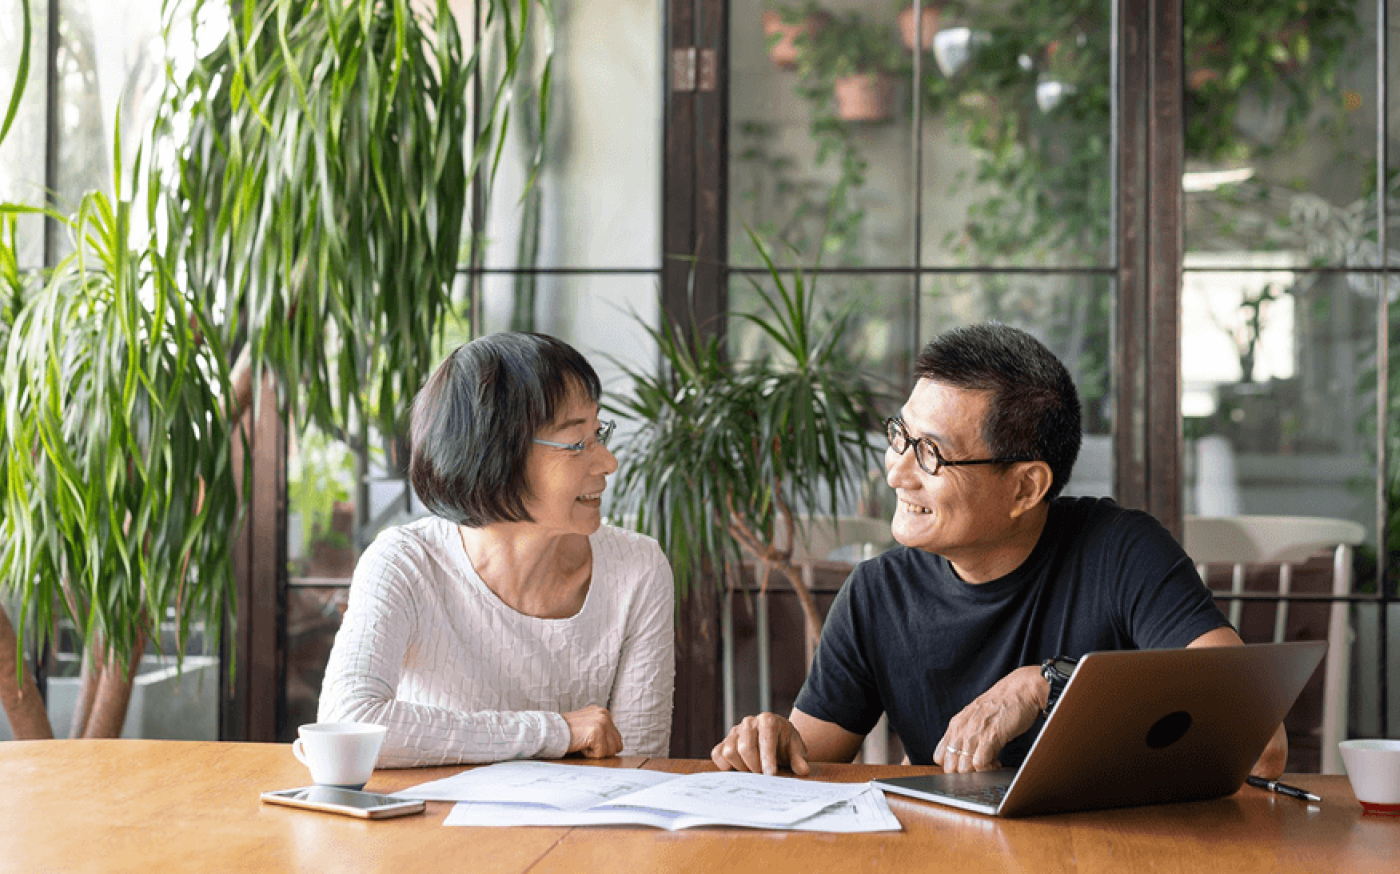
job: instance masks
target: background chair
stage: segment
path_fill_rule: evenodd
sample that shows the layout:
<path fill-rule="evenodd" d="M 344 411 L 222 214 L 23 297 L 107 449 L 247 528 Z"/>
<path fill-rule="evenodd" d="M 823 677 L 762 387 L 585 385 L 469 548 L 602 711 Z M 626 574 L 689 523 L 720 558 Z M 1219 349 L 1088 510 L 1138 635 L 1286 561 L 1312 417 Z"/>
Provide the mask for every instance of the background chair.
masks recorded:
<path fill-rule="evenodd" d="M 1229 592 L 1217 592 L 1217 597 L 1229 602 L 1228 615 L 1233 626 L 1240 629 L 1245 597 L 1246 564 L 1275 564 L 1279 565 L 1273 640 L 1280 643 L 1286 637 L 1294 567 L 1323 551 L 1332 552 L 1332 595 L 1348 596 L 1351 592 L 1353 547 L 1364 539 L 1365 529 L 1354 521 L 1329 518 L 1244 515 L 1213 517 L 1188 516 L 1184 521 L 1183 546 L 1205 580 L 1209 564 L 1226 564 L 1232 566 Z M 1332 601 L 1327 626 L 1328 653 L 1324 665 L 1322 715 L 1320 733 L 1320 761 L 1322 773 L 1344 773 L 1337 744 L 1346 738 L 1351 632 L 1349 619 L 1350 607 L 1346 601 Z"/>

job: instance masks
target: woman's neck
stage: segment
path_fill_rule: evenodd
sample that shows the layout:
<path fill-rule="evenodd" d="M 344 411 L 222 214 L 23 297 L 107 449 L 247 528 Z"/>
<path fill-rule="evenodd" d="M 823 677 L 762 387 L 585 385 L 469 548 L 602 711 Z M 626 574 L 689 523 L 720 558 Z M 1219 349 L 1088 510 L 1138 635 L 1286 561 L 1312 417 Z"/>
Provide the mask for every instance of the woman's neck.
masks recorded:
<path fill-rule="evenodd" d="M 481 528 L 458 527 L 461 543 L 474 569 L 486 585 L 508 606 L 522 614 L 538 618 L 556 619 L 573 617 L 582 609 L 591 580 L 592 554 L 589 538 L 581 534 L 541 533 L 535 526 L 511 523 L 498 523 Z"/>

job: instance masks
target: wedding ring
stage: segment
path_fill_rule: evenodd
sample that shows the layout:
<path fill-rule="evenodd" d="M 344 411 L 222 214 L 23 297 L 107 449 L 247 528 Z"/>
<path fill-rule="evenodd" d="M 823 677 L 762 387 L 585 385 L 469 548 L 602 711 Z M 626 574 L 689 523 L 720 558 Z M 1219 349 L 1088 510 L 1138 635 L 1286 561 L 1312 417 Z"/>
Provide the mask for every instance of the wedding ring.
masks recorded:
<path fill-rule="evenodd" d="M 946 746 L 945 751 L 949 753 L 960 756 L 965 756 L 969 754 L 965 751 L 951 746 Z"/>

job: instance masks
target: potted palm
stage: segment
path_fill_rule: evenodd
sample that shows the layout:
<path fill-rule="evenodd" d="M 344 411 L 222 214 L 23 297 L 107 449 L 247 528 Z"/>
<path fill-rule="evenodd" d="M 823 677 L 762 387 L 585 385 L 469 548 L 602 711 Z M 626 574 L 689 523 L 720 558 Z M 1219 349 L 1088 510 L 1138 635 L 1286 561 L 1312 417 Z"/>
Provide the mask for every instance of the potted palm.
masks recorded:
<path fill-rule="evenodd" d="M 794 546 L 803 540 L 799 518 L 828 519 L 834 526 L 840 501 L 858 494 L 860 481 L 877 457 L 869 436 L 876 427 L 880 393 L 849 353 L 850 310 L 833 314 L 818 311 L 815 284 L 796 271 L 790 279 L 778 270 L 760 239 L 748 233 L 767 270 L 766 283 L 751 279 L 761 311 L 739 315 L 774 351 L 745 360 L 730 362 L 719 340 L 682 336 L 670 326 L 648 330 L 660 348 L 661 368 L 655 375 L 623 366 L 630 388 L 609 409 L 640 427 L 620 448 L 616 501 L 635 517 L 637 528 L 657 538 L 672 562 L 681 596 L 701 574 L 745 558 L 755 561 L 763 585 L 775 570 L 789 582 L 801 604 L 809 647 L 815 646 L 823 618 L 792 560 Z"/>
<path fill-rule="evenodd" d="M 163 622 L 174 621 L 177 638 L 203 620 L 212 631 L 231 606 L 229 540 L 235 527 L 233 450 L 239 420 L 264 372 L 276 379 L 283 402 L 296 420 L 363 440 L 371 423 L 393 434 L 403 405 L 430 366 L 454 276 L 468 177 L 504 132 L 498 122 L 533 3 L 523 5 L 473 48 L 480 53 L 492 38 L 508 47 L 504 67 L 486 87 L 479 140 L 467 143 L 468 73 L 479 58 L 465 54 L 446 1 L 354 0 L 336 3 L 263 0 L 227 4 L 228 35 L 166 94 L 143 171 L 152 175 L 137 195 L 91 195 L 68 221 L 77 243 L 73 258 L 49 271 L 25 305 L 8 346 L 4 424 L 7 457 L 2 588 L 17 595 L 34 624 L 7 637 L 8 620 L 0 623 L 0 693 L 18 737 L 52 735 L 37 694 L 19 694 L 26 677 L 19 643 L 26 633 L 45 637 L 61 616 L 73 620 L 86 663 L 73 736 L 113 736 L 120 730 L 136 659 Z M 133 232 L 134 205 L 145 203 L 156 235 Z M 168 26 L 191 27 L 202 15 L 186 15 Z M 12 260 L 13 246 L 0 250 L 0 265 Z"/>

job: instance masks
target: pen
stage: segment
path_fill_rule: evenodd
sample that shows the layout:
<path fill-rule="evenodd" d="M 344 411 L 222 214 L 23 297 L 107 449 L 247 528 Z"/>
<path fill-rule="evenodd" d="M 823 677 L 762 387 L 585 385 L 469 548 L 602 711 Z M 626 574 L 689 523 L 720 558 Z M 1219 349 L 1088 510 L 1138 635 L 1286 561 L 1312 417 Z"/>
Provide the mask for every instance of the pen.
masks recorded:
<path fill-rule="evenodd" d="M 1322 800 L 1320 796 L 1294 786 L 1275 781 L 1271 781 L 1263 778 L 1251 775 L 1246 778 L 1247 783 L 1252 786 L 1302 800 L 1318 802 Z"/>

